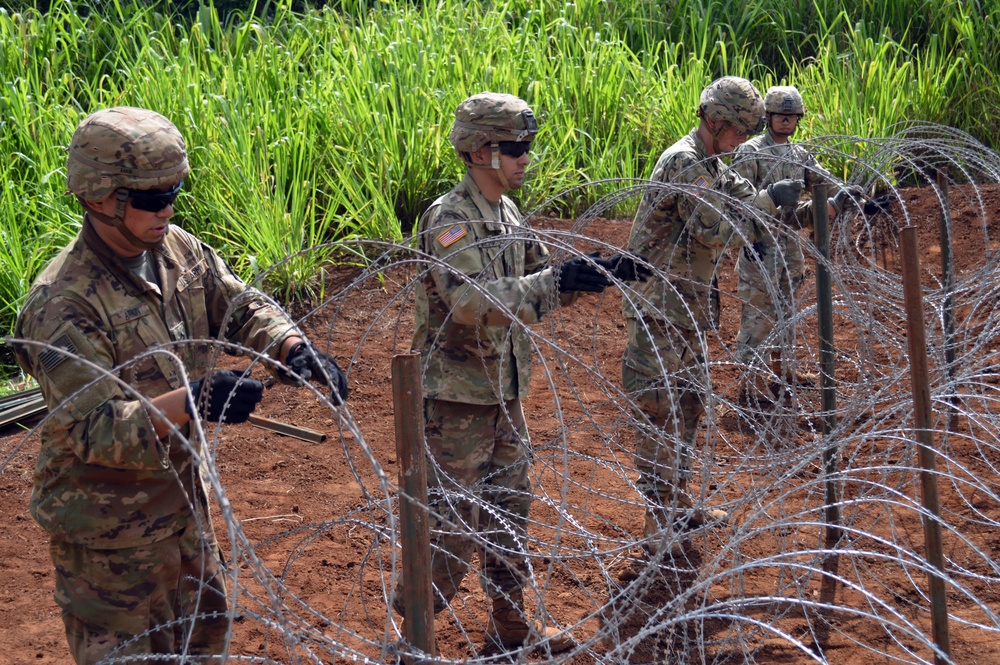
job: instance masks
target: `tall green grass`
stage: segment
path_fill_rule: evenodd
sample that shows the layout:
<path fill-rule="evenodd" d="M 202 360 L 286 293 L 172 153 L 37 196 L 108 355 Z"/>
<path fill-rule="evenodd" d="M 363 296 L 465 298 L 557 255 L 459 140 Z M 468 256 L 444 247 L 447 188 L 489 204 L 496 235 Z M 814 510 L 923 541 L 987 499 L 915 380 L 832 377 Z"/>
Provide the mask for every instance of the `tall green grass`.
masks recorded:
<path fill-rule="evenodd" d="M 455 107 L 467 95 L 491 88 L 525 97 L 543 122 L 527 186 L 520 194 L 522 207 L 530 208 L 563 190 L 589 181 L 646 176 L 659 151 L 693 126 L 699 91 L 722 73 L 746 76 L 763 88 L 780 81 L 800 86 L 810 111 L 802 126 L 803 138 L 823 134 L 880 135 L 900 120 L 944 121 L 991 143 L 997 134 L 1000 9 L 993 2 L 797 0 L 725 3 L 714 0 L 587 0 L 341 1 L 302 15 L 268 2 L 268 19 L 255 18 L 255 6 L 222 17 L 210 4 L 185 19 L 170 12 L 171 4 L 109 0 L 91 6 L 62 0 L 45 12 L 0 10 L 0 146 L 5 157 L 0 166 L 0 331 L 6 333 L 34 275 L 78 229 L 80 212 L 64 187 L 65 146 L 79 120 L 93 110 L 121 103 L 149 107 L 169 116 L 187 137 L 192 168 L 174 221 L 215 243 L 245 278 L 253 279 L 288 256 L 313 247 L 269 273 L 263 287 L 285 300 L 319 295 L 322 263 L 346 256 L 327 243 L 359 236 L 401 240 L 421 211 L 462 173 L 446 139 Z M 593 186 L 560 203 L 564 214 L 578 213 L 603 192 Z"/>

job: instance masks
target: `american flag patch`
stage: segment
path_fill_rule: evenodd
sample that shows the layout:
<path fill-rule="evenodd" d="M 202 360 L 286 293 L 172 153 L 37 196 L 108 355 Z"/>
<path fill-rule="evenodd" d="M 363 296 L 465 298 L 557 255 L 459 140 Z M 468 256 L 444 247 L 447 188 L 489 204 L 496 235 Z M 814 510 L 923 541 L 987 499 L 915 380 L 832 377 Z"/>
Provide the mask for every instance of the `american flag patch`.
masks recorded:
<path fill-rule="evenodd" d="M 67 335 L 63 335 L 52 342 L 52 346 L 66 350 L 69 353 L 63 353 L 54 349 L 47 349 L 39 354 L 39 359 L 45 371 L 49 372 L 68 358 L 69 354 L 76 355 L 77 351 L 74 345 Z"/>
<path fill-rule="evenodd" d="M 458 224 L 455 224 L 443 232 L 437 237 L 437 241 L 444 247 L 448 247 L 467 235 L 467 230 L 462 226 Z"/>
<path fill-rule="evenodd" d="M 711 183 L 703 174 L 697 178 L 692 184 L 699 187 L 709 188 Z"/>

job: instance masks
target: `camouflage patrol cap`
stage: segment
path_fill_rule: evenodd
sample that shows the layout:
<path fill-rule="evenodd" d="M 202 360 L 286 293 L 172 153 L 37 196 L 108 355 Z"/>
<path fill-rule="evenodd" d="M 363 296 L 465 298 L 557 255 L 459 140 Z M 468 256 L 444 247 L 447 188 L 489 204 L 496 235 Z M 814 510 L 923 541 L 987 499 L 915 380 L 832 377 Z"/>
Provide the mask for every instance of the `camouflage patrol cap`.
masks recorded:
<path fill-rule="evenodd" d="M 773 86 L 767 90 L 764 100 L 765 111 L 772 113 L 805 115 L 805 110 L 804 103 L 800 93 L 794 86 Z"/>
<path fill-rule="evenodd" d="M 167 118 L 153 111 L 130 107 L 115 107 L 95 112 L 88 116 L 79 124 L 72 138 L 67 164 L 67 186 L 71 192 L 89 201 L 101 201 L 120 188 L 143 190 L 171 187 L 179 183 L 189 171 L 185 143 L 179 131 Z"/>
<path fill-rule="evenodd" d="M 749 135 L 759 133 L 764 127 L 764 104 L 760 94 L 748 80 L 738 77 L 726 76 L 716 80 L 703 90 L 701 94 L 698 112 L 699 117 L 712 121 L 724 121 Z"/>
<path fill-rule="evenodd" d="M 474 152 L 484 145 L 498 143 L 502 141 L 532 141 L 538 131 L 538 125 L 532 111 L 526 102 L 513 95 L 500 93 L 485 92 L 470 97 L 463 101 L 456 110 L 455 121 L 449 135 L 450 141 L 459 153 Z"/>

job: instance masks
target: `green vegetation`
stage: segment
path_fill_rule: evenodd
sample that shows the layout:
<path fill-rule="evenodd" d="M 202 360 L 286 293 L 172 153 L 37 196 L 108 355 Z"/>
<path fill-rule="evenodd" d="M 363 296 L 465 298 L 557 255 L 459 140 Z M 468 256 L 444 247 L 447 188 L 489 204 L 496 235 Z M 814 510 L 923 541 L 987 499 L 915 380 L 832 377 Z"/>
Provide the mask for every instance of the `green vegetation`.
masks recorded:
<path fill-rule="evenodd" d="M 290 255 L 263 283 L 282 299 L 318 294 L 320 265 L 341 253 L 352 237 L 401 240 L 421 210 L 461 174 L 446 138 L 455 106 L 466 95 L 488 89 L 515 93 L 531 103 L 544 125 L 522 202 L 527 209 L 569 187 L 593 180 L 646 176 L 651 158 L 692 126 L 699 90 L 719 74 L 751 77 L 761 89 L 782 81 L 800 86 L 810 111 L 801 128 L 804 137 L 828 134 L 879 136 L 898 121 L 919 120 L 951 124 L 990 144 L 1000 127 L 995 110 L 1000 104 L 1000 9 L 995 2 L 889 0 L 730 3 L 710 0 L 590 0 L 340 1 L 306 13 L 293 13 L 285 1 L 221 16 L 211 5 L 173 13 L 171 3 L 104 1 L 91 5 L 52 1 L 46 10 L 0 11 L 0 146 L 3 153 L 0 210 L 0 333 L 10 332 L 16 310 L 35 274 L 79 228 L 79 208 L 65 193 L 63 148 L 83 115 L 99 108 L 122 104 L 150 107 L 170 117 L 187 137 L 193 169 L 174 221 L 213 241 L 246 279 L 252 279 Z M 561 212 L 577 213 L 601 191 L 582 190 Z"/>

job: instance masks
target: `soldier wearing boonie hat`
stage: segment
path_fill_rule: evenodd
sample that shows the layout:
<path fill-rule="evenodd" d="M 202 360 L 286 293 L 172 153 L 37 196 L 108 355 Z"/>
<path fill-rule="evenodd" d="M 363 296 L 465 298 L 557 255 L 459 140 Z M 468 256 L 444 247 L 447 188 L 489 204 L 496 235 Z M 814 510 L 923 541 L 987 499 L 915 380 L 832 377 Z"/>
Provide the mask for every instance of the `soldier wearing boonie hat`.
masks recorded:
<path fill-rule="evenodd" d="M 56 591 L 72 656 L 79 663 L 150 660 L 183 654 L 202 662 L 220 662 L 229 625 L 223 567 L 208 513 L 207 492 L 191 447 L 208 456 L 190 436 L 192 418 L 229 423 L 245 421 L 263 396 L 264 384 L 238 372 L 211 368 L 215 352 L 202 340 L 223 339 L 269 355 L 282 380 L 298 385 L 312 377 L 333 387 L 335 404 L 346 398 L 346 380 L 334 361 L 309 346 L 287 315 L 241 281 L 209 246 L 169 222 L 188 167 L 185 141 L 166 117 L 143 108 L 117 107 L 87 115 L 73 134 L 67 164 L 67 185 L 86 211 L 81 231 L 43 270 L 32 286 L 17 319 L 14 345 L 21 369 L 37 379 L 49 411 L 41 429 L 41 444 L 30 503 L 31 514 L 50 536 Z"/>

